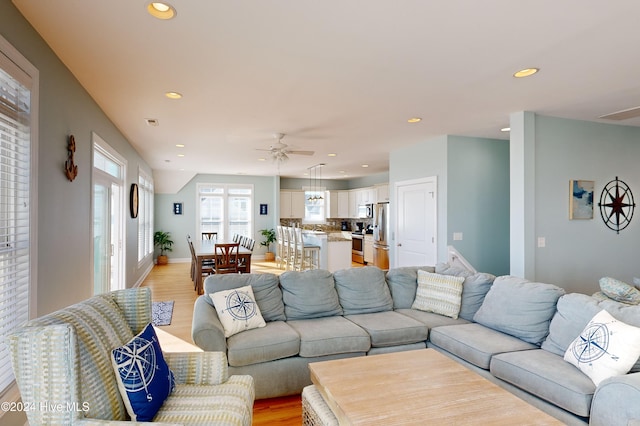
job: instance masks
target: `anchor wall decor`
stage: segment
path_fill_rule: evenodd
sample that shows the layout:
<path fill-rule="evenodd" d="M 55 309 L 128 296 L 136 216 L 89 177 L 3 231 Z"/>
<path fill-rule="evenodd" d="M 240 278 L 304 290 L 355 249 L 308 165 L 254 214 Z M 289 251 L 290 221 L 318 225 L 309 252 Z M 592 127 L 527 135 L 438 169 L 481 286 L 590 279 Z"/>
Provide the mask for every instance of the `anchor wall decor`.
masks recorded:
<path fill-rule="evenodd" d="M 74 153 L 76 149 L 75 140 L 74 136 L 70 134 L 67 148 L 68 152 L 68 158 L 65 162 L 65 173 L 69 181 L 73 181 L 78 173 L 78 166 L 74 164 Z"/>

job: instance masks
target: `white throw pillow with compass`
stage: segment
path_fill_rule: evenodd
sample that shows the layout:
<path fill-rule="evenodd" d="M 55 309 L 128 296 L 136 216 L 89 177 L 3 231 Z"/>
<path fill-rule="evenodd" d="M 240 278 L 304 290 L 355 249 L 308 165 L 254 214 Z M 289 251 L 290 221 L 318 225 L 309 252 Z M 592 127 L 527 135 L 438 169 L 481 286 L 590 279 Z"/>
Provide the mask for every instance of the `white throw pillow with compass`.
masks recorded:
<path fill-rule="evenodd" d="M 637 361 L 640 356 L 640 328 L 619 321 L 606 311 L 602 310 L 591 319 L 582 332 L 572 343 L 565 352 L 564 359 L 577 367 L 597 385 L 606 378 L 626 374 Z"/>

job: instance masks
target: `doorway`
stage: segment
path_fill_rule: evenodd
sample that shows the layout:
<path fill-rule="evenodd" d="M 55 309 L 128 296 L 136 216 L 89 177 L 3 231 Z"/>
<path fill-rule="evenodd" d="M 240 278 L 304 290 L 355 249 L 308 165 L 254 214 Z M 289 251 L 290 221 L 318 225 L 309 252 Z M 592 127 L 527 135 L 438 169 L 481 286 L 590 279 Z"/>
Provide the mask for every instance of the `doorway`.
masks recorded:
<path fill-rule="evenodd" d="M 421 179 L 397 182 L 395 188 L 397 212 L 396 221 L 396 236 L 395 259 L 396 267 L 411 266 L 435 265 L 437 261 L 437 178 L 437 176 Z"/>
<path fill-rule="evenodd" d="M 126 160 L 108 145 L 97 134 L 93 133 L 93 177 L 92 200 L 93 222 L 92 226 L 93 250 L 93 274 L 94 294 L 99 294 L 114 290 L 126 288 L 124 277 L 125 251 L 124 243 L 125 219 L 124 184 L 125 180 Z"/>

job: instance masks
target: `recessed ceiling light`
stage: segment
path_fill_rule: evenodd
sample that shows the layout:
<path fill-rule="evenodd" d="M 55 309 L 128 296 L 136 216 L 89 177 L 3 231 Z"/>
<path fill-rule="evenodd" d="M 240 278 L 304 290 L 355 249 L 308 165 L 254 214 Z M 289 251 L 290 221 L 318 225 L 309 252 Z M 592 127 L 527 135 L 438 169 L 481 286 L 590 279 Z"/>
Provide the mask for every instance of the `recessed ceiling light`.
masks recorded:
<path fill-rule="evenodd" d="M 522 78 L 530 76 L 536 74 L 539 70 L 539 68 L 526 68 L 518 71 L 513 74 L 514 77 L 518 78 Z"/>
<path fill-rule="evenodd" d="M 176 10 L 170 4 L 162 2 L 150 2 L 147 6 L 147 12 L 154 17 L 159 19 L 166 20 L 173 19 L 176 15 Z"/>
<path fill-rule="evenodd" d="M 159 125 L 159 121 L 156 119 L 150 118 L 145 119 L 145 120 L 149 126 L 151 126 L 155 127 Z"/>
<path fill-rule="evenodd" d="M 257 160 L 262 162 L 267 160 L 264 158 L 260 158 Z"/>
<path fill-rule="evenodd" d="M 182 98 L 182 94 L 175 92 L 170 91 L 165 93 L 165 96 L 170 99 L 180 99 Z"/>
<path fill-rule="evenodd" d="M 367 164 L 362 164 L 361 167 L 363 168 L 367 168 L 370 166 Z"/>
<path fill-rule="evenodd" d="M 181 157 L 185 157 L 185 155 L 183 154 L 179 154 L 176 156 Z"/>
<path fill-rule="evenodd" d="M 412 117 L 407 120 L 408 123 L 417 123 L 422 121 L 422 118 L 418 117 Z"/>
<path fill-rule="evenodd" d="M 506 127 L 499 129 L 503 132 L 510 132 L 511 128 L 510 130 L 510 127 Z"/>
<path fill-rule="evenodd" d="M 331 157 L 335 157 L 338 155 L 335 153 L 329 153 L 328 156 Z"/>
<path fill-rule="evenodd" d="M 176 144 L 175 146 L 179 148 L 183 148 L 186 146 L 183 144 Z"/>

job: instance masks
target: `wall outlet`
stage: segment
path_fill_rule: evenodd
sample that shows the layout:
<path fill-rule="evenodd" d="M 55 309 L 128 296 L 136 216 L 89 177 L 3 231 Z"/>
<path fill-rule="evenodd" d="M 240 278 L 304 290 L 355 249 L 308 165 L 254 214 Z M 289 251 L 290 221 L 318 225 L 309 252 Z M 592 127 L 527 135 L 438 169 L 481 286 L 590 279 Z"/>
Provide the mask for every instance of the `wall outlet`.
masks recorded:
<path fill-rule="evenodd" d="M 459 241 L 463 240 L 463 233 L 461 232 L 454 232 L 453 235 L 453 240 L 455 241 Z"/>
<path fill-rule="evenodd" d="M 546 238 L 544 237 L 538 237 L 537 242 L 537 244 L 538 248 L 542 248 L 546 247 Z"/>

